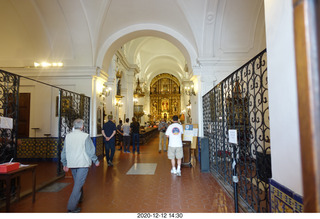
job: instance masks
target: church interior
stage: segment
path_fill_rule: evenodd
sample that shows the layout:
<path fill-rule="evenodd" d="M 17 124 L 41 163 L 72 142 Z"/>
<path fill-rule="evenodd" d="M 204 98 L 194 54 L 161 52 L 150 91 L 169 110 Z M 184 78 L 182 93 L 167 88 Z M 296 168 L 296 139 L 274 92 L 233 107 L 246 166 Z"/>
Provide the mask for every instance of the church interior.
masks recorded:
<path fill-rule="evenodd" d="M 308 72 L 318 68 L 299 69 L 306 66 L 303 55 L 306 50 L 314 55 L 316 50 L 308 50 L 308 43 L 302 44 L 299 37 L 309 30 L 305 20 L 310 19 L 315 25 L 320 7 L 314 1 L 238 0 L 161 0 L 49 0 L 0 0 L 0 23 L 2 28 L 0 42 L 0 213 L 65 213 L 69 196 L 72 192 L 73 180 L 71 172 L 64 172 L 60 161 L 66 135 L 73 131 L 73 120 L 80 118 L 84 121 L 84 132 L 89 134 L 101 166 L 91 166 L 83 190 L 84 197 L 80 204 L 82 213 L 131 213 L 142 212 L 167 214 L 174 213 L 179 217 L 184 213 L 231 213 L 320 212 L 320 203 L 316 196 L 319 192 L 317 177 L 320 173 L 315 167 L 318 157 L 316 152 L 318 140 L 313 134 L 317 132 L 317 100 L 316 75 Z M 140 124 L 139 136 L 140 154 L 126 153 L 122 149 L 122 139 L 116 135 L 114 166 L 110 167 L 106 160 L 103 127 L 111 114 L 116 125 L 135 118 Z M 170 162 L 165 151 L 158 151 L 159 139 L 158 125 L 162 119 L 171 125 L 173 116 L 177 116 L 184 129 L 183 142 L 183 159 L 182 177 L 170 174 Z M 308 89 L 303 85 L 309 81 L 313 81 Z M 314 108 L 304 108 L 315 101 Z M 16 169 L 9 172 L 7 165 Z M 303 120 L 305 115 L 310 115 L 310 119 Z M 306 136 L 314 140 L 309 144 Z M 309 102 L 302 100 L 306 95 Z"/>

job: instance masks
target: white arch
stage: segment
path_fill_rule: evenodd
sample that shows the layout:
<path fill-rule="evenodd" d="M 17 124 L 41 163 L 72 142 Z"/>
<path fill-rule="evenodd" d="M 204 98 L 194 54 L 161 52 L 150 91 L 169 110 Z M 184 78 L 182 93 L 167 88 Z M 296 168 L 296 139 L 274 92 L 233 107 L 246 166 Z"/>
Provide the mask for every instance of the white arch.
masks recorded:
<path fill-rule="evenodd" d="M 191 66 L 197 65 L 196 61 L 198 56 L 196 50 L 186 38 L 178 32 L 172 29 L 162 25 L 156 24 L 146 23 L 148 24 L 140 24 L 132 25 L 120 30 L 109 37 L 103 44 L 99 52 L 97 57 L 96 66 L 100 67 L 106 71 L 108 67 L 113 55 L 120 46 L 133 39 L 144 36 L 153 36 L 162 38 L 167 40 L 177 47 L 179 49 L 186 59 L 190 69 L 192 69 Z"/>

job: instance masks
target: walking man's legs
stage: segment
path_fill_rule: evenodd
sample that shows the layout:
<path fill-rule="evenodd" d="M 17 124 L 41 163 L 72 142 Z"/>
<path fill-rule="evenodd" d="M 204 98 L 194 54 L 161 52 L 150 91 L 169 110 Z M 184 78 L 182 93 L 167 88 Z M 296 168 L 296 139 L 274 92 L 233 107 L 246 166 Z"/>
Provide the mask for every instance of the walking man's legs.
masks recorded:
<path fill-rule="evenodd" d="M 135 153 L 135 134 L 133 133 L 132 137 L 132 141 L 133 153 Z"/>
<path fill-rule="evenodd" d="M 162 148 L 163 138 L 163 134 L 164 134 L 161 130 L 159 133 L 159 154 L 161 152 Z"/>
<path fill-rule="evenodd" d="M 89 168 L 71 168 L 72 176 L 73 174 L 74 184 L 73 189 L 68 202 L 68 206 L 67 207 L 68 211 L 75 211 L 79 202 L 81 195 L 81 190 L 85 182 L 88 172 Z"/>
<path fill-rule="evenodd" d="M 105 147 L 106 157 L 106 161 L 109 162 L 110 158 L 110 143 L 109 142 L 105 142 Z"/>
<path fill-rule="evenodd" d="M 110 154 L 109 149 L 108 142 L 105 142 L 105 148 L 106 160 L 108 163 L 109 159 L 109 152 Z"/>
<path fill-rule="evenodd" d="M 130 144 L 130 136 L 124 136 L 124 142 L 125 152 L 129 152 Z"/>
<path fill-rule="evenodd" d="M 140 153 L 139 146 L 139 133 L 136 134 L 137 142 L 137 153 L 139 154 Z"/>
<path fill-rule="evenodd" d="M 115 151 L 115 141 L 110 141 L 110 148 L 111 152 L 109 162 L 110 160 L 111 165 L 112 163 Z"/>

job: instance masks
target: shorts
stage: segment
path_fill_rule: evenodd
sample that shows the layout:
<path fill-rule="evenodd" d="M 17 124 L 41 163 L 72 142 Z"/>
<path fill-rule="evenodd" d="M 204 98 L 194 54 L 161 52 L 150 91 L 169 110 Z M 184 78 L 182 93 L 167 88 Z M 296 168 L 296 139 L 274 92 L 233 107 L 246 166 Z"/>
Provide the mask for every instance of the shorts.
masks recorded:
<path fill-rule="evenodd" d="M 182 159 L 183 157 L 183 148 L 181 147 L 170 147 L 169 145 L 168 150 L 168 159 Z"/>

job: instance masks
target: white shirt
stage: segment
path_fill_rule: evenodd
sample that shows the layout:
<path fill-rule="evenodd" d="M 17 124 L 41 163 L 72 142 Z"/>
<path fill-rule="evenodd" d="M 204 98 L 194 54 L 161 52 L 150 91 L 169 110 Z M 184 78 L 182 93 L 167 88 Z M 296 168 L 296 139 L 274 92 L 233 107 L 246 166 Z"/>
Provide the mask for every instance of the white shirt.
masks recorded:
<path fill-rule="evenodd" d="M 168 128 L 167 127 L 166 134 L 169 138 L 169 142 L 168 146 L 173 147 L 182 147 L 182 140 L 181 136 L 183 133 L 183 126 L 178 123 L 173 123 Z"/>
<path fill-rule="evenodd" d="M 125 123 L 122 127 L 123 131 L 123 136 L 130 136 L 130 124 L 129 123 Z"/>

